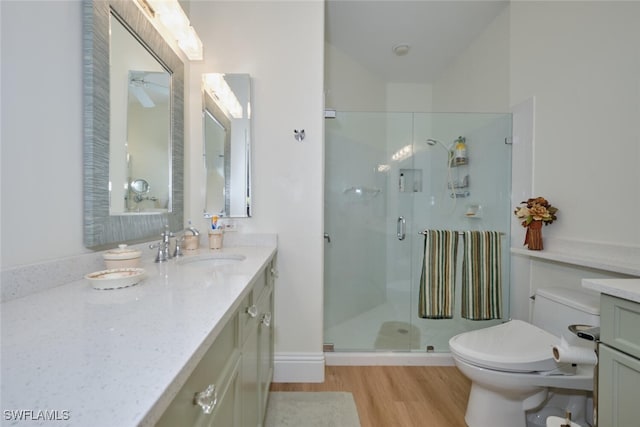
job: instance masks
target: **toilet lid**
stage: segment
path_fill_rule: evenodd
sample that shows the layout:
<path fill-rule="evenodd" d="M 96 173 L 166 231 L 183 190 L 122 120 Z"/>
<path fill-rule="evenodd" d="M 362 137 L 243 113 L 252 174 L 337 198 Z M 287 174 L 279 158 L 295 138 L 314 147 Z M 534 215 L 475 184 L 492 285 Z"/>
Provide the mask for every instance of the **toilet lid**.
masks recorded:
<path fill-rule="evenodd" d="M 518 320 L 511 321 L 495 326 L 463 333 L 453 337 L 449 342 L 450 348 L 453 354 L 474 365 L 491 369 L 514 372 L 531 372 L 550 371 L 559 367 L 553 359 L 552 347 L 560 342 L 559 338 L 531 324 Z"/>

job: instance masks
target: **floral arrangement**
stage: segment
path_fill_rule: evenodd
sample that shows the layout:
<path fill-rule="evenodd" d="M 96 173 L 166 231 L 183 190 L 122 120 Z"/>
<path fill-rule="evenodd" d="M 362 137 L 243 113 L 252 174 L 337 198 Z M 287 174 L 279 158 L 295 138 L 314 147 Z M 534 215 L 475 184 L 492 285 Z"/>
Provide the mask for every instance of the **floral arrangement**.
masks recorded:
<path fill-rule="evenodd" d="M 527 205 L 517 207 L 514 212 L 517 217 L 523 219 L 522 223 L 523 227 L 529 227 L 533 221 L 542 221 L 546 226 L 554 222 L 557 218 L 555 214 L 559 210 L 554 207 L 543 197 L 537 197 L 535 198 L 531 198 L 526 201 L 520 202 Z"/>
<path fill-rule="evenodd" d="M 543 246 L 541 230 L 542 224 L 547 225 L 553 223 L 557 218 L 555 214 L 559 210 L 554 207 L 543 197 L 529 198 L 526 202 L 520 202 L 525 205 L 518 206 L 514 212 L 517 217 L 523 219 L 521 224 L 527 229 L 524 243 L 531 250 L 542 250 Z"/>

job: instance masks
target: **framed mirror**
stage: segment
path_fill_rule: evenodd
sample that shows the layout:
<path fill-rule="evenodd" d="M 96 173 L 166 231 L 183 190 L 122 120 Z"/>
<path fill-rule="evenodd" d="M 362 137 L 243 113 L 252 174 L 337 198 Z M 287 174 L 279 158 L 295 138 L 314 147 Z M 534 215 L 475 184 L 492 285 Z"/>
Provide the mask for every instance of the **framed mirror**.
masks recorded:
<path fill-rule="evenodd" d="M 142 241 L 158 237 L 167 224 L 171 230 L 183 229 L 184 109 L 184 64 L 134 2 L 130 0 L 109 0 L 105 1 L 85 1 L 83 5 L 84 35 L 84 214 L 84 242 L 87 247 L 96 248 L 117 243 Z"/>
<path fill-rule="evenodd" d="M 206 191 L 204 216 L 209 217 L 215 215 L 234 218 L 251 216 L 251 82 L 249 74 L 231 74 L 211 73 L 203 75 L 203 153 L 206 181 L 205 185 Z"/>

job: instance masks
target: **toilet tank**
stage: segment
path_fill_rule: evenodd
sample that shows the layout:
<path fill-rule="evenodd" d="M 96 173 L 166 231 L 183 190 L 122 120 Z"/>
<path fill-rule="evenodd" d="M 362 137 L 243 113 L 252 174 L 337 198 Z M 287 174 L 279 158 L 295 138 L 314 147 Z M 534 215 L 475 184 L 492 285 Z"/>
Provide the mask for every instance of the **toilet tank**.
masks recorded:
<path fill-rule="evenodd" d="M 569 325 L 578 324 L 596 326 L 600 326 L 600 301 L 599 294 L 586 291 L 564 288 L 541 288 L 536 291 L 533 313 L 532 323 L 537 326 L 559 337 L 566 333 Z"/>

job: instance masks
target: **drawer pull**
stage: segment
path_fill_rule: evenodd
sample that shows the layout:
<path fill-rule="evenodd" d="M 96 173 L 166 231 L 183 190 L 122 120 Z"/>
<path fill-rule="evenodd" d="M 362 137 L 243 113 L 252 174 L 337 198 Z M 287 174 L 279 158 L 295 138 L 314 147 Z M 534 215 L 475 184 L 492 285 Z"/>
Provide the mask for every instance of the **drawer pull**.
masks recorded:
<path fill-rule="evenodd" d="M 252 318 L 254 318 L 257 316 L 258 312 L 258 310 L 255 304 L 253 305 L 252 305 L 246 309 L 246 313 Z"/>
<path fill-rule="evenodd" d="M 211 414 L 216 407 L 218 398 L 217 393 L 216 387 L 214 384 L 210 384 L 205 390 L 200 392 L 196 393 L 194 399 L 194 403 L 200 406 L 204 414 Z"/>
<path fill-rule="evenodd" d="M 270 271 L 272 276 L 276 278 L 278 278 L 278 276 L 279 274 L 277 269 L 275 268 L 271 268 Z"/>
<path fill-rule="evenodd" d="M 271 322 L 272 318 L 272 314 L 270 313 L 266 313 L 262 316 L 261 323 L 266 327 L 270 327 Z"/>

